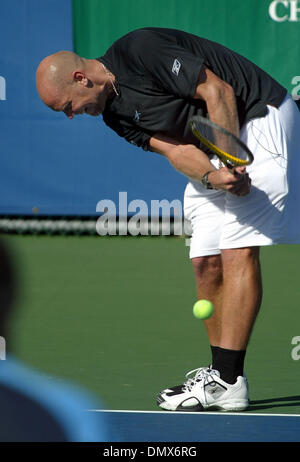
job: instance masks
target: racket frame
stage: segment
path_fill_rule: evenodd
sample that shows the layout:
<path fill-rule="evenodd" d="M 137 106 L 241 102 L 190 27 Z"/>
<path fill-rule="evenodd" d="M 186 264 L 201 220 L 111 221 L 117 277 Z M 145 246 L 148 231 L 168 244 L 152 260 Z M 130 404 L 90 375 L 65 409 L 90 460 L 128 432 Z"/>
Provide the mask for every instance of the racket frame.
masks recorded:
<path fill-rule="evenodd" d="M 191 130 L 194 135 L 212 154 L 216 154 L 222 161 L 226 165 L 231 168 L 234 166 L 245 166 L 249 165 L 253 162 L 254 158 L 253 154 L 247 146 L 236 136 L 224 128 L 220 126 L 208 119 L 201 116 L 195 116 L 190 119 L 189 124 Z M 248 159 L 241 159 L 223 150 L 214 144 L 198 131 L 196 124 L 200 123 L 205 125 L 216 130 L 232 139 L 240 148 L 247 153 Z"/>

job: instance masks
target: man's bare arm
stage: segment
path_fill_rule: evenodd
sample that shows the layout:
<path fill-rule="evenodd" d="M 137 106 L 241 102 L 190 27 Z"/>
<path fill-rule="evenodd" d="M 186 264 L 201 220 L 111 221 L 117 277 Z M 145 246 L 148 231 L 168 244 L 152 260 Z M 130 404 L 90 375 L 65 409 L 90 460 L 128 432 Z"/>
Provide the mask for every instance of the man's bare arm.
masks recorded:
<path fill-rule="evenodd" d="M 188 177 L 197 181 L 201 181 L 201 179 L 205 173 L 210 172 L 208 179 L 215 189 L 221 189 L 237 195 L 244 195 L 248 193 L 250 189 L 250 185 L 248 182 L 248 174 L 244 175 L 245 167 L 236 167 L 236 175 L 226 167 L 218 170 L 211 164 L 207 155 L 195 146 L 191 144 L 183 144 L 162 134 L 158 133 L 150 139 L 149 144 L 151 151 L 164 155 L 175 169 L 179 171 Z"/>
<path fill-rule="evenodd" d="M 197 86 L 194 95 L 194 99 L 201 99 L 205 101 L 210 119 L 214 122 L 223 127 L 237 136 L 239 136 L 239 122 L 236 104 L 236 99 L 233 88 L 207 68 L 203 68 L 200 73 Z"/>
<path fill-rule="evenodd" d="M 150 143 L 149 143 L 151 151 L 164 155 L 169 161 L 174 168 L 190 178 L 195 180 L 200 181 L 205 173 L 216 170 L 214 166 L 210 162 L 206 154 L 191 144 L 182 144 L 177 141 L 162 134 L 158 133 L 150 139 Z"/>

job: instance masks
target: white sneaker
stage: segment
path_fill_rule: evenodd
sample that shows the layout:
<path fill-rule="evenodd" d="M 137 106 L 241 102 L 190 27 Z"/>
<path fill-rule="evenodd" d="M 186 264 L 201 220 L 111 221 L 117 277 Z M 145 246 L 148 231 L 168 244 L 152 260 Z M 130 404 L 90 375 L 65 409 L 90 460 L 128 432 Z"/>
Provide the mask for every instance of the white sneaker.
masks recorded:
<path fill-rule="evenodd" d="M 207 368 L 200 368 L 191 371 L 186 375 L 187 381 L 182 385 L 163 390 L 157 397 L 157 405 L 163 409 L 171 411 L 206 411 L 210 410 L 233 411 L 242 411 L 248 408 L 249 401 L 247 381 L 245 377 L 239 376 L 233 385 L 227 383 L 222 380 L 218 371 Z M 190 377 L 193 373 L 194 377 Z"/>

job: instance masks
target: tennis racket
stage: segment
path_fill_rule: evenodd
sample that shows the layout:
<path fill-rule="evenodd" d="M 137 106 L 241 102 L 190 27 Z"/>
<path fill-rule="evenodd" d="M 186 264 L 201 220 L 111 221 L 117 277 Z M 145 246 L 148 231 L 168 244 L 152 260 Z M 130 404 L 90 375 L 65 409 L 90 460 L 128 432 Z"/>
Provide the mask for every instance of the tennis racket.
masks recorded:
<path fill-rule="evenodd" d="M 254 156 L 247 146 L 236 136 L 224 128 L 211 121 L 208 119 L 201 116 L 195 116 L 190 119 L 189 124 L 191 130 L 194 135 L 200 142 L 199 148 L 209 155 L 217 155 L 222 163 L 228 168 L 232 168 L 236 166 L 246 166 L 251 164 L 254 160 Z"/>

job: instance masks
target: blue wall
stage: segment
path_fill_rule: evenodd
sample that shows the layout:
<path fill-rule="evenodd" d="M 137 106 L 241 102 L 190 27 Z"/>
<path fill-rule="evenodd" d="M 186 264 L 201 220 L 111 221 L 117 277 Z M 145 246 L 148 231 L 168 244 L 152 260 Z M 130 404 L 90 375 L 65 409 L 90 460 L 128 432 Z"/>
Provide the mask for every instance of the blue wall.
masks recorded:
<path fill-rule="evenodd" d="M 95 215 L 98 201 L 109 198 L 117 203 L 119 191 L 128 191 L 128 201 L 135 199 L 143 199 L 149 204 L 151 199 L 182 199 L 186 178 L 174 170 L 165 159 L 155 154 L 147 153 L 127 143 L 106 127 L 101 117 L 78 116 L 70 121 L 62 114 L 55 113 L 43 105 L 38 96 L 35 86 L 35 72 L 40 60 L 49 54 L 62 49 L 72 50 L 72 9 L 71 0 L 0 0 L 0 127 L 1 144 L 0 161 L 0 214 L 15 214 L 30 215 L 36 206 L 41 214 L 50 215 Z M 106 50 L 98 50 L 100 55 Z"/>

